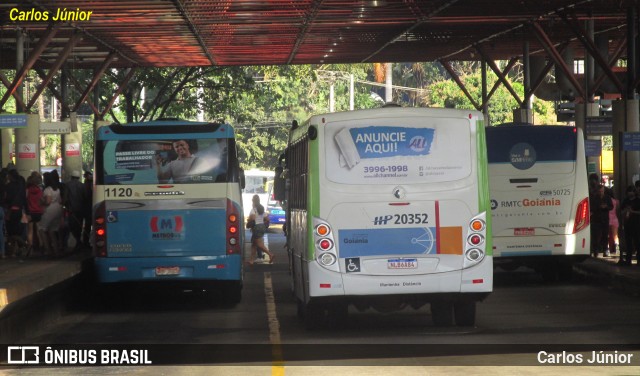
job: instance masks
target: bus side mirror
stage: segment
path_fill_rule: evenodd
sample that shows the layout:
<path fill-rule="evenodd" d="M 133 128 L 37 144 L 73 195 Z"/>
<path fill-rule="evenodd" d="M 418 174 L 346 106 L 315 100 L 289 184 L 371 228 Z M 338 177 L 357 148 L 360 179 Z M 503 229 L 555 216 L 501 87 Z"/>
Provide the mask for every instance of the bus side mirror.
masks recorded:
<path fill-rule="evenodd" d="M 246 183 L 245 174 L 243 169 L 241 167 L 239 170 L 239 178 L 241 190 L 244 190 Z"/>
<path fill-rule="evenodd" d="M 277 201 L 285 201 L 285 182 L 286 184 L 285 178 L 281 175 L 283 175 L 283 166 L 279 166 L 275 168 L 274 185 L 274 199 Z"/>

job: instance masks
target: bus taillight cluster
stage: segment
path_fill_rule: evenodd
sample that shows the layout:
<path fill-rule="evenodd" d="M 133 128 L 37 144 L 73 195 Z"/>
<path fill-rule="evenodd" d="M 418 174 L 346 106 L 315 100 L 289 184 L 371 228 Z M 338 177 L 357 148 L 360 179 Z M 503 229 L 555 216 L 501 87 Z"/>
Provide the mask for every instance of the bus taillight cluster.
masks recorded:
<path fill-rule="evenodd" d="M 94 217 L 94 231 L 95 241 L 94 241 L 96 252 L 96 257 L 107 257 L 106 242 L 106 215 L 105 202 L 103 201 L 96 209 Z"/>
<path fill-rule="evenodd" d="M 239 217 L 237 208 L 233 204 L 231 200 L 227 199 L 227 217 L 226 226 L 227 230 L 226 234 L 227 242 L 226 241 L 227 247 L 226 255 L 230 255 L 235 254 L 240 254 L 239 227 Z"/>
<path fill-rule="evenodd" d="M 316 247 L 316 259 L 320 265 L 326 268 L 335 268 L 337 260 L 337 256 L 335 252 L 333 234 L 332 230 L 329 224 L 323 222 L 316 218 L 314 218 L 315 225 L 313 234 Z"/>
<path fill-rule="evenodd" d="M 475 264 L 483 259 L 484 255 L 484 246 L 486 234 L 486 223 L 484 219 L 484 213 L 472 219 L 469 224 L 469 234 L 467 237 L 467 245 L 465 251 L 466 264 L 471 263 Z"/>

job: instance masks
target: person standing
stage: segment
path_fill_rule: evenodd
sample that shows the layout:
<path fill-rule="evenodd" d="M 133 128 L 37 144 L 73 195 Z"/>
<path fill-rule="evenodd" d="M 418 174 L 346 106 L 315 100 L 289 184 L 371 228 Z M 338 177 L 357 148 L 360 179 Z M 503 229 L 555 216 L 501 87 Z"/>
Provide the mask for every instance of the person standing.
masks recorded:
<path fill-rule="evenodd" d="M 592 235 L 591 250 L 592 253 L 596 258 L 601 251 L 605 256 L 608 243 L 609 221 L 609 211 L 613 208 L 613 204 L 609 196 L 605 195 L 604 186 L 600 184 L 591 196 L 590 198 L 591 220 L 591 237 Z"/>
<path fill-rule="evenodd" d="M 37 230 L 37 224 L 40 220 L 44 211 L 44 210 L 41 204 L 41 200 L 43 192 L 41 186 L 42 178 L 38 172 L 34 170 L 27 180 L 27 209 L 29 221 L 28 225 L 27 240 L 28 245 L 31 250 L 42 245 L 42 241 L 39 237 L 39 234 Z"/>
<path fill-rule="evenodd" d="M 13 246 L 14 257 L 16 256 L 27 243 L 23 237 L 25 233 L 24 230 L 23 216 L 26 216 L 26 187 L 21 177 L 15 168 L 8 171 L 8 182 L 5 188 L 5 193 L 4 200 L 7 211 L 6 220 L 6 227 L 8 240 Z"/>
<path fill-rule="evenodd" d="M 613 190 L 610 188 L 606 190 L 606 194 L 610 197 L 613 205 L 613 209 L 609 211 L 609 223 L 608 244 L 608 248 L 607 252 L 604 256 L 609 256 L 612 254 L 616 254 L 619 242 L 618 235 L 619 222 L 620 210 L 620 202 L 614 196 Z"/>
<path fill-rule="evenodd" d="M 70 180 L 66 184 L 64 202 L 68 223 L 69 230 L 75 240 L 74 252 L 80 250 L 82 247 L 82 223 L 84 215 L 83 211 L 84 197 L 84 187 L 80 180 L 80 172 L 76 170 L 72 171 Z"/>
<path fill-rule="evenodd" d="M 59 254 L 60 243 L 58 238 L 63 217 L 63 210 L 61 192 L 59 180 L 55 178 L 53 174 L 49 173 L 43 174 L 45 188 L 43 194 L 41 203 L 44 207 L 44 211 L 41 220 L 37 225 L 47 253 L 54 256 Z"/>
<path fill-rule="evenodd" d="M 266 213 L 264 207 L 260 203 L 260 197 L 256 194 L 252 198 L 253 207 L 247 220 L 256 222 L 252 229 L 251 246 L 251 254 L 249 264 L 253 266 L 256 256 L 258 248 L 267 254 L 268 254 L 270 259 L 269 263 L 272 264 L 275 259 L 275 255 L 264 245 L 264 236 L 266 231 L 265 220 L 264 220 Z"/>
<path fill-rule="evenodd" d="M 624 257 L 621 251 L 618 264 L 623 265 L 631 265 L 633 254 L 640 249 L 640 198 L 638 198 L 634 185 L 629 185 L 626 191 L 627 196 L 623 201 L 621 205 L 621 209 L 623 221 L 623 230 L 625 242 L 623 249 L 624 251 Z"/>

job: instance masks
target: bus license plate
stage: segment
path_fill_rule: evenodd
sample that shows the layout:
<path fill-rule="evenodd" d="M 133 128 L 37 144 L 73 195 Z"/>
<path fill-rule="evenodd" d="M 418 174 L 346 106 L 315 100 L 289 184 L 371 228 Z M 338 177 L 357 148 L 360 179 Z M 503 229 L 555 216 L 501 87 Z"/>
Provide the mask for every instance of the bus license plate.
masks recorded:
<path fill-rule="evenodd" d="M 180 273 L 180 269 L 179 265 L 174 267 L 156 267 L 156 275 L 159 276 L 164 276 L 179 275 Z"/>
<path fill-rule="evenodd" d="M 413 258 L 414 259 L 389 259 L 387 264 L 387 268 L 390 269 L 417 269 L 417 259 Z"/>

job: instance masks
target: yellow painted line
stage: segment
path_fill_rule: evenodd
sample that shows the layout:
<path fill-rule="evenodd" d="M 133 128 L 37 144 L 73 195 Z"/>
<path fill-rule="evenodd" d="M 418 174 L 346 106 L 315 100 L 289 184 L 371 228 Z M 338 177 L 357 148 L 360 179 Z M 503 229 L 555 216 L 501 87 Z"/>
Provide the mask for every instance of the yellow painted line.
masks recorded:
<path fill-rule="evenodd" d="M 0 288 L 0 311 L 6 306 L 8 305 L 7 289 L 5 288 Z"/>
<path fill-rule="evenodd" d="M 272 351 L 272 376 L 284 376 L 285 373 L 284 368 L 284 361 L 282 351 L 280 332 L 280 325 L 277 316 L 275 300 L 273 290 L 271 274 L 268 272 L 264 272 L 264 285 L 266 302 L 267 314 L 269 325 L 269 335 Z"/>

